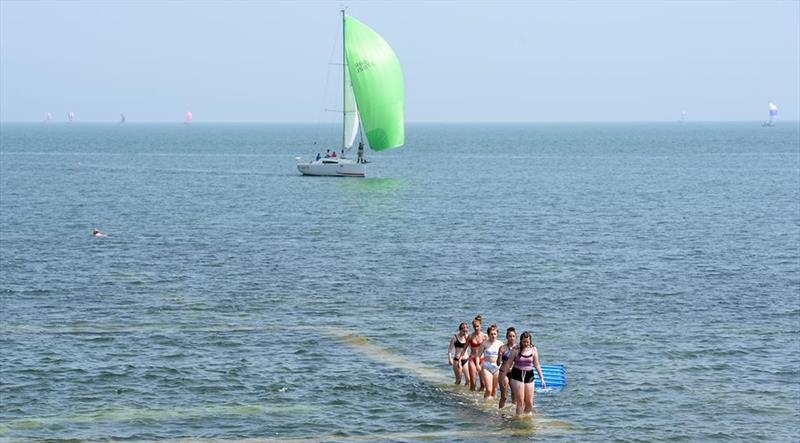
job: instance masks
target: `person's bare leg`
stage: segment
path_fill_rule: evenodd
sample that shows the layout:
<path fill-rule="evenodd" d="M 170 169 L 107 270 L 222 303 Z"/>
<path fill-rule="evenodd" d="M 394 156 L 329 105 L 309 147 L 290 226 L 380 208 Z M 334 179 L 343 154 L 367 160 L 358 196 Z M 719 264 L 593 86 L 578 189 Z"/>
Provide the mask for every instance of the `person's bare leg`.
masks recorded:
<path fill-rule="evenodd" d="M 525 402 L 524 400 L 525 407 L 524 409 L 525 413 L 532 413 L 534 393 L 535 393 L 534 383 L 530 383 L 525 385 Z"/>
<path fill-rule="evenodd" d="M 516 415 L 522 415 L 524 408 L 523 401 L 520 400 L 524 398 L 524 383 L 517 380 L 511 380 L 512 393 L 518 400 L 516 404 Z"/>
<path fill-rule="evenodd" d="M 491 386 L 491 390 L 490 397 L 496 400 L 496 396 L 499 385 L 499 370 L 498 370 L 493 374 L 491 374 L 491 378 L 489 379 Z"/>
<path fill-rule="evenodd" d="M 476 391 L 476 383 L 478 376 L 478 369 L 476 363 L 474 359 L 470 358 L 468 363 L 470 380 L 469 379 L 470 391 Z"/>
<path fill-rule="evenodd" d="M 509 382 L 507 376 L 501 374 L 500 379 L 500 393 L 499 408 L 504 408 L 507 398 L 507 391 L 509 387 Z"/>
<path fill-rule="evenodd" d="M 481 384 L 484 392 L 484 400 L 490 396 L 489 386 L 491 385 L 491 374 L 488 369 L 482 368 L 480 375 Z"/>

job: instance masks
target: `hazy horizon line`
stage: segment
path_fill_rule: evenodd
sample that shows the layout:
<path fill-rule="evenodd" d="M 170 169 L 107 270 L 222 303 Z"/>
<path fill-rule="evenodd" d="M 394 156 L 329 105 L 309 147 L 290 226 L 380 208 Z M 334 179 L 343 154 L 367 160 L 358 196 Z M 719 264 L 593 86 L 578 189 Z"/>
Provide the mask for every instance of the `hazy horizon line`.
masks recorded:
<path fill-rule="evenodd" d="M 155 124 L 192 126 L 213 124 L 217 125 L 232 124 L 293 125 L 342 125 L 342 122 L 281 121 L 195 121 L 191 123 L 180 121 L 156 121 L 138 120 L 122 122 L 110 120 L 84 120 L 70 122 L 66 121 L 22 120 L 0 120 L 0 124 L 30 124 L 63 125 L 100 124 L 118 125 Z M 619 123 L 623 124 L 630 123 L 762 123 L 768 121 L 767 119 L 710 120 L 699 119 L 695 120 L 684 120 L 676 119 L 674 120 L 526 120 L 504 121 L 484 121 L 476 120 L 454 121 L 407 121 L 406 125 L 447 124 L 459 125 L 484 124 L 488 125 L 495 124 L 562 124 L 585 123 Z M 775 126 L 791 123 L 798 123 L 800 120 L 792 120 L 784 119 L 776 122 Z"/>

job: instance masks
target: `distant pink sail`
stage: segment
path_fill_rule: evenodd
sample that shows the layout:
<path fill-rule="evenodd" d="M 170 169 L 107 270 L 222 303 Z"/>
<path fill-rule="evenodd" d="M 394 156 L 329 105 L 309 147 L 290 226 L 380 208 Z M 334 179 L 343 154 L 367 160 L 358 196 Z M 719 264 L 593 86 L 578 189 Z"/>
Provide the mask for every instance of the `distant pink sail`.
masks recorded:
<path fill-rule="evenodd" d="M 186 114 L 186 119 L 185 123 L 189 124 L 192 123 L 193 119 L 193 115 L 191 111 L 187 111 Z"/>
<path fill-rule="evenodd" d="M 74 122 L 75 116 L 74 112 L 71 112 L 71 110 L 68 114 L 68 121 L 70 122 Z"/>

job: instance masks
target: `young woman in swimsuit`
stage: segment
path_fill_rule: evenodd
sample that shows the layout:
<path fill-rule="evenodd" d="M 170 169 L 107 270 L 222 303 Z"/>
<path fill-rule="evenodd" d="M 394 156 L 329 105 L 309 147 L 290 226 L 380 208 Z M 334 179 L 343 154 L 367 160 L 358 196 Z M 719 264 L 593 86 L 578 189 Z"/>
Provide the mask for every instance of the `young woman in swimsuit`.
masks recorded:
<path fill-rule="evenodd" d="M 469 360 L 467 355 L 468 343 L 468 325 L 463 322 L 459 325 L 459 332 L 451 337 L 448 347 L 448 364 L 452 366 L 455 378 L 455 384 L 459 386 L 463 373 L 465 385 L 469 383 L 468 364 Z"/>
<path fill-rule="evenodd" d="M 506 402 L 510 384 L 508 374 L 501 369 L 509 358 L 516 345 L 516 332 L 514 327 L 508 327 L 506 335 L 507 343 L 501 346 L 497 363 L 501 368 L 499 379 L 500 391 L 501 394 L 499 404 L 499 408 L 503 408 Z M 513 391 L 512 390 L 511 401 L 514 403 Z"/>
<path fill-rule="evenodd" d="M 516 400 L 516 415 L 528 414 L 532 412 L 534 397 L 534 375 L 533 370 L 536 370 L 541 381 L 542 388 L 546 388 L 546 383 L 540 366 L 538 352 L 533 342 L 532 335 L 527 331 L 521 333 L 519 347 L 513 350 L 509 358 L 503 366 L 505 370 L 511 369 L 509 373 L 513 395 Z"/>
<path fill-rule="evenodd" d="M 481 383 L 484 388 L 484 399 L 491 398 L 495 398 L 497 390 L 499 378 L 499 370 L 500 366 L 497 362 L 499 354 L 499 350 L 502 345 L 501 341 L 497 340 L 498 330 L 497 326 L 493 324 L 487 328 L 488 338 L 481 345 L 479 352 L 483 355 L 483 360 L 481 372 Z"/>
<path fill-rule="evenodd" d="M 481 330 L 482 317 L 478 314 L 472 322 L 473 330 L 472 334 L 468 337 L 470 349 L 469 364 L 468 369 L 470 390 L 475 392 L 479 372 L 483 363 L 483 359 L 479 352 L 480 346 L 487 337 Z"/>

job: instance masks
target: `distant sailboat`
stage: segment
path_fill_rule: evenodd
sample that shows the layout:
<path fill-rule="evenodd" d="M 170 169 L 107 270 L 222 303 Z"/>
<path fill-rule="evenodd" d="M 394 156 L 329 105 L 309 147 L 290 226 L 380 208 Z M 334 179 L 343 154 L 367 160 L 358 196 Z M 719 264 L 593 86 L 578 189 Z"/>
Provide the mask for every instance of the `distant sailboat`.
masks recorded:
<path fill-rule="evenodd" d="M 126 118 L 124 114 L 124 113 L 119 114 L 121 115 L 121 119 L 119 123 L 122 124 L 126 122 Z"/>
<path fill-rule="evenodd" d="M 45 116 L 45 122 L 50 122 L 52 119 L 52 114 L 49 112 L 47 112 Z"/>
<path fill-rule="evenodd" d="M 75 118 L 75 113 L 71 111 L 68 114 L 68 122 L 70 123 L 74 122 Z"/>
<path fill-rule="evenodd" d="M 778 112 L 778 107 L 774 103 L 770 102 L 768 105 L 769 119 L 768 121 L 763 123 L 762 126 L 767 127 L 774 127 L 776 123 Z"/>
<path fill-rule="evenodd" d="M 681 112 L 681 122 L 685 122 L 686 118 L 686 112 L 685 110 Z"/>
<path fill-rule="evenodd" d="M 191 111 L 187 111 L 185 115 L 185 124 L 192 124 L 193 120 L 193 115 Z"/>

